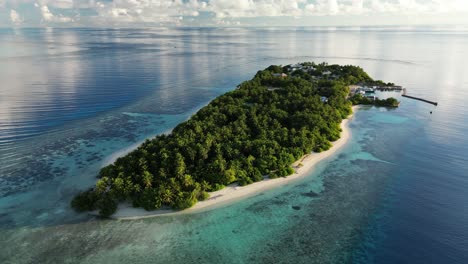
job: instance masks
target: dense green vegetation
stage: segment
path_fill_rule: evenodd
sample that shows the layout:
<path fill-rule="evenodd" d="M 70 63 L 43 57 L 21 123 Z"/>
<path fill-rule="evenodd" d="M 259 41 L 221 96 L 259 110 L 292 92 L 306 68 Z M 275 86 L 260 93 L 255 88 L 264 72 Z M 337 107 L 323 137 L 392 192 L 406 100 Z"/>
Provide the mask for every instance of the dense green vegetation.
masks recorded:
<path fill-rule="evenodd" d="M 398 107 L 400 103 L 399 101 L 398 101 L 394 98 L 393 97 L 385 99 L 380 99 L 376 98 L 375 100 L 368 98 L 360 94 L 356 94 L 350 98 L 350 100 L 353 104 L 354 105 L 373 105 L 383 107 Z"/>
<path fill-rule="evenodd" d="M 208 198 L 207 192 L 220 189 L 229 184 L 235 182 L 243 185 L 262 180 L 267 174 L 270 178 L 288 176 L 294 172 L 290 165 L 307 153 L 327 150 L 340 135 L 340 122 L 351 113 L 351 103 L 348 99 L 348 85 L 372 80 L 360 67 L 307 63 L 309 69 L 291 71 L 290 67 L 272 66 L 256 74 L 254 78 L 239 85 L 237 89 L 220 96 L 204 107 L 187 121 L 180 124 L 168 135 L 161 135 L 146 141 L 137 149 L 101 170 L 95 187 L 79 194 L 72 200 L 72 206 L 78 211 L 97 210 L 103 216 L 108 216 L 114 213 L 119 202 L 129 201 L 136 207 L 152 210 L 167 206 L 179 209 L 191 207 L 198 201 Z M 286 73 L 289 77 L 280 77 L 277 73 Z M 327 97 L 327 101 L 323 102 L 320 97 Z"/>

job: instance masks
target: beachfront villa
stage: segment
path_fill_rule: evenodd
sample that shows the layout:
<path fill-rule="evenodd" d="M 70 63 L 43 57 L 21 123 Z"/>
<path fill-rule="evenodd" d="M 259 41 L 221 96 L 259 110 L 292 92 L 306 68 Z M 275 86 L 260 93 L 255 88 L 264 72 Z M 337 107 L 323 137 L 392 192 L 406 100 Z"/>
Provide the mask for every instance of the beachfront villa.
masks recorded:
<path fill-rule="evenodd" d="M 288 77 L 288 75 L 284 73 L 273 73 L 272 76 L 275 77 L 284 78 Z"/>

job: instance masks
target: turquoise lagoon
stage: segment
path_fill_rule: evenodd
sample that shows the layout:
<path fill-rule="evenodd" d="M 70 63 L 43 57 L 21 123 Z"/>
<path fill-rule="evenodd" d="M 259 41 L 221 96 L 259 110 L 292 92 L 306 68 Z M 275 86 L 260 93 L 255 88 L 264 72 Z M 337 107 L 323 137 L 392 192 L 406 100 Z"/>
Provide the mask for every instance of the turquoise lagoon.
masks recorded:
<path fill-rule="evenodd" d="M 462 28 L 368 28 L 354 29 L 287 28 L 283 29 L 49 29 L 0 30 L 1 45 L 0 76 L 3 81 L 0 100 L 0 263 L 352 263 L 465 263 L 468 259 L 468 206 L 468 158 L 467 124 L 468 82 L 463 66 L 467 59 L 468 31 Z M 234 88 L 241 81 L 251 78 L 257 70 L 272 64 L 296 63 L 300 61 L 325 61 L 332 63 L 360 65 L 374 77 L 404 85 L 410 94 L 439 101 L 438 107 L 403 98 L 399 109 L 364 107 L 356 112 L 350 123 L 351 139 L 337 154 L 320 163 L 308 177 L 224 207 L 198 213 L 129 221 L 104 220 L 73 212 L 68 205 L 74 193 L 93 185 L 97 171 L 113 157 L 149 137 L 169 131 L 215 97 Z"/>

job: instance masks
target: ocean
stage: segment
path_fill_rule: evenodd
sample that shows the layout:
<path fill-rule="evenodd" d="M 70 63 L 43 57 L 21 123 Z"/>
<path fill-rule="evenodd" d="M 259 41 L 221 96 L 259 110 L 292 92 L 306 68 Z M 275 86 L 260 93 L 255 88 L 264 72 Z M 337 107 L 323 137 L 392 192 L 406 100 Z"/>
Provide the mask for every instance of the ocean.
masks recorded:
<path fill-rule="evenodd" d="M 468 27 L 439 27 L 279 28 L 177 28 L 101 29 L 78 28 L 0 29 L 0 255 L 1 263 L 468 263 L 468 140 L 465 136 L 468 129 L 468 78 L 465 67 L 468 57 Z M 362 107 L 354 114 L 350 123 L 351 139 L 337 154 L 320 163 L 309 177 L 220 208 L 198 213 L 129 221 L 102 220 L 70 210 L 69 203 L 74 194 L 93 185 L 98 171 L 118 154 L 150 137 L 169 131 L 216 97 L 235 88 L 238 84 L 253 77 L 257 71 L 273 64 L 291 64 L 306 61 L 359 65 L 374 78 L 402 85 L 408 94 L 439 102 L 437 106 L 397 96 L 401 103 L 398 109 Z"/>

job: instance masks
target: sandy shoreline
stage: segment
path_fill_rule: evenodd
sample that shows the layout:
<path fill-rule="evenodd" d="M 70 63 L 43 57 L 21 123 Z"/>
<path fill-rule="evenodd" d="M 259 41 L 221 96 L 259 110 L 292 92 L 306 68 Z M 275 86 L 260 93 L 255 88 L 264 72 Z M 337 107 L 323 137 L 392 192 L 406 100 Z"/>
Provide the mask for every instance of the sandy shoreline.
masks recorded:
<path fill-rule="evenodd" d="M 267 179 L 244 186 L 230 185 L 221 190 L 210 193 L 210 198 L 204 201 L 198 202 L 192 207 L 188 209 L 180 211 L 172 210 L 165 210 L 147 211 L 141 208 L 134 208 L 128 204 L 121 204 L 116 212 L 112 217 L 113 219 L 130 220 L 161 216 L 193 213 L 211 209 L 232 203 L 238 200 L 249 197 L 270 189 L 281 186 L 309 175 L 317 163 L 331 156 L 343 147 L 348 141 L 350 137 L 350 133 L 348 124 L 353 115 L 342 121 L 341 126 L 342 130 L 340 139 L 332 143 L 333 147 L 328 150 L 320 153 L 313 153 L 305 156 L 293 164 L 293 167 L 296 168 L 296 173 L 285 178 Z M 304 165 L 299 168 L 295 166 L 300 163 Z M 353 113 L 357 108 L 353 107 Z"/>

